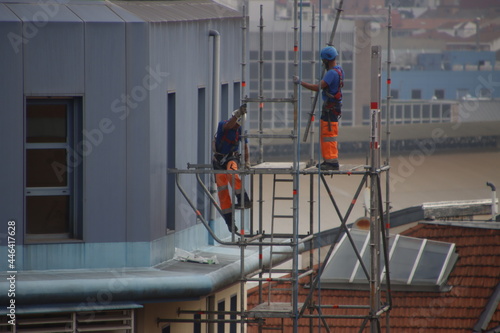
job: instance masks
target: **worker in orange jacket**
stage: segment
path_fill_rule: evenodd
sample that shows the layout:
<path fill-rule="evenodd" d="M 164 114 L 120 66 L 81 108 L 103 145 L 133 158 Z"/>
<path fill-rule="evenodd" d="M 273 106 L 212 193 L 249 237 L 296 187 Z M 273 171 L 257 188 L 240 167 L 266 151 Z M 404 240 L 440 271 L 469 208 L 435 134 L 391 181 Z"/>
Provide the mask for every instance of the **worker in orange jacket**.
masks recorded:
<path fill-rule="evenodd" d="M 321 118 L 321 147 L 323 162 L 316 166 L 324 170 L 339 170 L 337 137 L 338 135 L 338 121 L 341 116 L 342 96 L 341 88 L 343 87 L 344 72 L 341 66 L 337 65 L 336 60 L 338 56 L 337 50 L 332 46 L 327 46 L 321 50 L 320 55 L 326 70 L 326 72 L 319 85 L 309 83 L 302 81 L 296 76 L 293 77 L 293 82 L 300 85 L 305 88 L 314 91 L 318 91 L 321 87 L 323 103 Z"/>
<path fill-rule="evenodd" d="M 230 119 L 219 122 L 216 134 L 213 143 L 213 148 L 214 152 L 213 159 L 213 166 L 215 170 L 237 170 L 240 162 L 239 144 L 241 140 L 241 122 L 243 117 L 246 113 L 246 103 L 234 111 Z M 236 174 L 230 174 L 222 173 L 215 175 L 216 182 L 218 190 L 218 195 L 223 216 L 230 232 L 232 231 L 233 222 L 232 205 L 232 201 L 229 192 L 229 184 L 234 187 L 233 189 L 236 195 L 237 201 L 236 208 L 251 208 L 251 202 L 246 192 L 243 193 L 243 202 L 241 202 L 242 187 L 240 177 Z M 244 143 L 244 148 L 246 167 L 250 167 L 248 145 L 246 139 Z M 238 229 L 235 225 L 233 230 L 238 231 Z"/>

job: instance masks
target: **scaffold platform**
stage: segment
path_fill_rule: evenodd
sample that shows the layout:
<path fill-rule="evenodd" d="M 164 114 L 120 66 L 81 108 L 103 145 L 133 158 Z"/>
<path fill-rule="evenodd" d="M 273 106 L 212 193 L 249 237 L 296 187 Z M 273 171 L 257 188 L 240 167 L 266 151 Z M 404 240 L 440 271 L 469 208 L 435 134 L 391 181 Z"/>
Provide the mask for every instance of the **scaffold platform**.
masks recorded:
<path fill-rule="evenodd" d="M 258 305 L 247 312 L 247 316 L 250 318 L 289 318 L 293 316 L 293 307 L 291 303 L 281 302 L 273 302 L 271 303 L 263 303 Z M 297 306 L 299 310 L 303 307 L 303 303 L 298 303 Z"/>

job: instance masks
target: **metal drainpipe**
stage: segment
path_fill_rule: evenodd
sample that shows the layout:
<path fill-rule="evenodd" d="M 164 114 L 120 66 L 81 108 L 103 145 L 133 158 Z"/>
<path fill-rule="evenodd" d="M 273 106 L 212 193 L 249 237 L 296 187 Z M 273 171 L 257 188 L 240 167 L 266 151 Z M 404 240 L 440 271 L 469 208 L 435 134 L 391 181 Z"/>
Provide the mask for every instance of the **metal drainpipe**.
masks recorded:
<path fill-rule="evenodd" d="M 498 213 L 498 211 L 496 201 L 497 201 L 496 196 L 496 188 L 494 184 L 490 182 L 487 182 L 486 185 L 490 187 L 492 191 L 492 204 L 491 208 L 492 216 L 492 221 L 494 221 L 496 220 L 496 216 Z"/>
<path fill-rule="evenodd" d="M 212 138 L 214 138 L 219 123 L 220 97 L 220 33 L 215 30 L 209 30 L 209 36 L 213 38 L 213 51 L 212 86 Z M 210 228 L 214 229 L 216 214 L 216 208 L 212 206 L 211 207 L 209 223 Z M 215 181 L 215 175 L 213 177 L 211 184 L 211 193 L 214 197 L 217 193 L 217 189 Z M 209 234 L 209 244 L 211 245 L 215 244 L 213 239 Z"/>

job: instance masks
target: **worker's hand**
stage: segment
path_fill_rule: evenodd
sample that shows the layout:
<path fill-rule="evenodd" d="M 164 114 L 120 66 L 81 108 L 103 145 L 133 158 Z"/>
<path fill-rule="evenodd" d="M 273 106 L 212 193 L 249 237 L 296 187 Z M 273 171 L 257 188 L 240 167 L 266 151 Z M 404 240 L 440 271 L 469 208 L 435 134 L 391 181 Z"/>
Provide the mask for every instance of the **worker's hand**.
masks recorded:
<path fill-rule="evenodd" d="M 240 115 L 245 115 L 247 112 L 247 104 L 245 103 L 246 104 L 242 104 L 239 109 L 240 111 Z"/>
<path fill-rule="evenodd" d="M 241 116 L 246 114 L 247 112 L 247 108 L 246 104 L 243 104 L 237 109 L 233 111 L 232 116 L 239 118 Z"/>
<path fill-rule="evenodd" d="M 293 76 L 293 83 L 299 85 L 301 84 L 301 81 L 298 76 Z"/>

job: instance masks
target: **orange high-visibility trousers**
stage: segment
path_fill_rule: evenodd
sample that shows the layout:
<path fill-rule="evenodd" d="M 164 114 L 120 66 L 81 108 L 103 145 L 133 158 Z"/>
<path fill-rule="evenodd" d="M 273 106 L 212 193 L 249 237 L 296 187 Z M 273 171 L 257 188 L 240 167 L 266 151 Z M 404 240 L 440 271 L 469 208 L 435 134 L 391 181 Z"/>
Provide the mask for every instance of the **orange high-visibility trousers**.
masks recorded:
<path fill-rule="evenodd" d="M 330 124 L 331 128 L 329 129 L 328 121 L 321 120 L 321 146 L 322 156 L 325 162 L 332 163 L 338 163 L 338 148 L 337 144 L 338 128 L 338 122 L 331 121 Z"/>
<path fill-rule="evenodd" d="M 232 204 L 231 197 L 229 191 L 229 185 L 234 186 L 235 195 L 241 194 L 241 181 L 240 177 L 236 174 L 216 174 L 215 177 L 218 190 L 218 195 L 221 209 L 223 214 L 229 213 L 231 212 Z M 238 170 L 237 163 L 233 160 L 227 163 L 226 170 Z M 234 185 L 233 184 L 233 178 L 234 180 Z"/>

